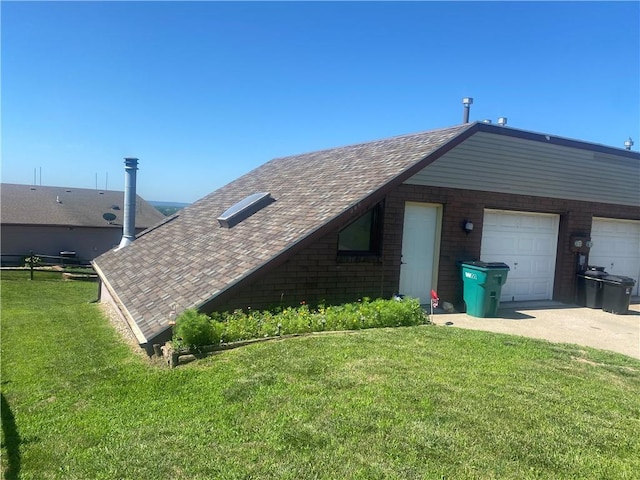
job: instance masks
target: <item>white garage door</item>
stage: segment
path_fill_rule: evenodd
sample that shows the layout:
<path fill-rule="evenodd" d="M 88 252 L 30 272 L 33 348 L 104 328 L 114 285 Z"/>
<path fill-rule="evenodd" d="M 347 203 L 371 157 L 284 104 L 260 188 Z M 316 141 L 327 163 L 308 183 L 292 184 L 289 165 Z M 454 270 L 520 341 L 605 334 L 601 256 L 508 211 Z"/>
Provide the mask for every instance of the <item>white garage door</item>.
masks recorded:
<path fill-rule="evenodd" d="M 633 221 L 593 217 L 591 236 L 593 243 L 589 256 L 589 265 L 604 266 L 607 272 L 614 274 L 633 278 L 636 282 L 632 295 L 639 295 L 639 287 L 638 282 L 640 275 L 640 221 Z"/>
<path fill-rule="evenodd" d="M 502 286 L 501 301 L 547 300 L 553 298 L 559 219 L 559 215 L 497 210 L 485 210 L 480 259 L 487 262 L 505 262 L 510 268 L 506 283 Z"/>

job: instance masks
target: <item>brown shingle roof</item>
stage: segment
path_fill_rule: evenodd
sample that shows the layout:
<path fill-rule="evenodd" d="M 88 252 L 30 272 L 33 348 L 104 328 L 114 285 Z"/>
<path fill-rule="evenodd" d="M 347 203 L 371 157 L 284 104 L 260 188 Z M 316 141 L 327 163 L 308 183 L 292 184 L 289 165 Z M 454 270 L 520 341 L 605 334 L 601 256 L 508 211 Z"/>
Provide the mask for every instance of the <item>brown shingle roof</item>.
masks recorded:
<path fill-rule="evenodd" d="M 1 223 L 19 225 L 42 225 L 53 226 L 121 228 L 124 214 L 124 192 L 116 191 L 29 185 L 2 183 L 0 187 L 1 193 Z M 146 228 L 156 225 L 164 219 L 164 215 L 137 195 L 136 208 L 136 228 Z M 112 213 L 116 218 L 110 223 L 103 218 L 103 213 Z"/>
<path fill-rule="evenodd" d="M 448 148 L 453 139 L 469 129 L 469 124 L 454 127 L 272 160 L 183 209 L 176 218 L 142 235 L 131 245 L 121 250 L 108 252 L 97 258 L 95 264 L 108 286 L 125 308 L 130 321 L 134 321 L 140 342 L 145 343 L 168 328 L 169 314 L 173 305 L 179 311 L 201 305 L 293 249 L 327 225 L 385 187 L 401 181 L 431 161 L 427 157 Z M 235 203 L 256 192 L 269 192 L 276 201 L 230 229 L 219 226 L 216 218 Z"/>

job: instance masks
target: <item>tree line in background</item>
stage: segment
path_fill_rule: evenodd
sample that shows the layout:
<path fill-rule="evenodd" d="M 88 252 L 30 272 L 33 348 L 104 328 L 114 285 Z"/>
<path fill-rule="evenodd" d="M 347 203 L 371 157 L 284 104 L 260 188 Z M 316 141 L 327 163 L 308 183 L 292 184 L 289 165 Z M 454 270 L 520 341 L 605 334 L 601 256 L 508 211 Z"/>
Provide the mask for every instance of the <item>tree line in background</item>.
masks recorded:
<path fill-rule="evenodd" d="M 175 214 L 189 204 L 177 203 L 153 202 L 148 202 L 152 205 L 165 216 L 170 216 Z"/>

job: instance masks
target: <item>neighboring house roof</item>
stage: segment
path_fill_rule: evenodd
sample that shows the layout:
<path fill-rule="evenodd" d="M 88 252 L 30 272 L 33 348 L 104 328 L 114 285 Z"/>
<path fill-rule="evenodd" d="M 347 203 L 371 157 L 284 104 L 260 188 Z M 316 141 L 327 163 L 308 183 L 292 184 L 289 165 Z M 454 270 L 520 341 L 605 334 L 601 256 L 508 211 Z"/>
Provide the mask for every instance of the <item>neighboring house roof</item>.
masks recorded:
<path fill-rule="evenodd" d="M 101 277 L 122 308 L 141 344 L 146 343 L 167 329 L 170 311 L 203 306 L 221 294 L 252 279 L 255 274 L 280 264 L 292 255 L 349 219 L 358 216 L 383 198 L 389 190 L 399 185 L 478 131 L 484 131 L 539 140 L 544 136 L 509 128 L 474 123 L 272 160 L 194 203 L 163 224 L 142 234 L 134 243 L 120 250 L 107 252 L 93 262 Z M 227 209 L 248 196 L 259 192 L 269 192 L 275 201 L 231 228 L 221 227 L 217 220 Z M 553 141 L 583 148 L 621 152 L 612 148 L 553 137 Z"/>
<path fill-rule="evenodd" d="M 115 191 L 45 186 L 34 186 L 2 183 L 0 187 L 1 195 L 1 224 L 6 225 L 23 225 L 122 228 L 124 213 L 124 192 Z M 157 224 L 165 218 L 163 214 L 137 195 L 136 206 L 136 228 L 147 228 Z M 102 218 L 105 213 L 114 214 L 115 218 L 110 222 Z"/>

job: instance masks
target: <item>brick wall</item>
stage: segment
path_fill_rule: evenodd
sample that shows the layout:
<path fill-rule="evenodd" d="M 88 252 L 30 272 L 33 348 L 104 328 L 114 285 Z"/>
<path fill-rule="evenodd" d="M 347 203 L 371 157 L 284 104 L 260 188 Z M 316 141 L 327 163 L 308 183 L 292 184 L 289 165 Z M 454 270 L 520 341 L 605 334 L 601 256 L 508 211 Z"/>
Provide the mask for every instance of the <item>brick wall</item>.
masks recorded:
<path fill-rule="evenodd" d="M 343 259 L 337 257 L 337 230 L 294 256 L 283 264 L 233 293 L 233 297 L 211 305 L 215 310 L 232 310 L 236 308 L 268 308 L 279 306 L 298 305 L 302 302 L 313 304 L 325 302 L 330 303 L 341 303 L 356 300 L 363 297 L 390 297 L 394 292 L 394 287 L 397 283 L 397 274 L 391 273 L 384 260 L 385 256 L 361 259 L 349 258 Z"/>
<path fill-rule="evenodd" d="M 239 308 L 267 308 L 275 306 L 297 305 L 304 301 L 310 304 L 322 302 L 337 303 L 356 300 L 365 296 L 387 298 L 398 292 L 401 260 L 402 233 L 405 201 L 411 201 L 441 204 L 443 208 L 442 229 L 437 288 L 440 298 L 460 307 L 462 300 L 462 283 L 458 265 L 458 261 L 478 259 L 480 255 L 484 208 L 559 214 L 560 218 L 554 297 L 558 301 L 573 302 L 577 261 L 576 253 L 570 252 L 570 238 L 575 235 L 589 236 L 592 216 L 633 219 L 640 219 L 640 208 L 507 194 L 411 185 L 403 185 L 386 195 L 385 206 L 383 249 L 381 257 L 359 259 L 351 258 L 342 259 L 337 256 L 337 234 L 343 224 L 271 271 L 260 275 L 251 283 L 245 284 L 209 305 L 209 309 L 228 310 Z M 465 219 L 474 222 L 474 231 L 467 235 L 461 226 Z"/>
<path fill-rule="evenodd" d="M 479 259 L 483 226 L 483 213 L 485 208 L 532 212 L 560 214 L 560 219 L 555 281 L 554 286 L 554 300 L 572 302 L 574 298 L 577 254 L 570 251 L 570 241 L 572 236 L 589 236 L 593 216 L 632 219 L 640 219 L 640 208 L 635 207 L 518 195 L 411 185 L 403 185 L 389 195 L 387 202 L 400 205 L 407 201 L 438 203 L 443 205 L 443 219 L 437 289 L 440 298 L 460 306 L 462 300 L 462 282 L 457 264 L 460 260 Z M 474 222 L 474 231 L 467 235 L 462 228 L 462 223 L 465 219 Z M 399 226 L 401 232 L 402 226 L 401 222 Z"/>

